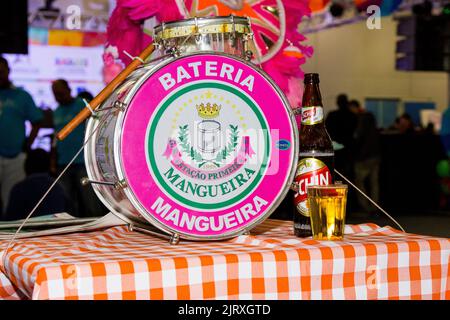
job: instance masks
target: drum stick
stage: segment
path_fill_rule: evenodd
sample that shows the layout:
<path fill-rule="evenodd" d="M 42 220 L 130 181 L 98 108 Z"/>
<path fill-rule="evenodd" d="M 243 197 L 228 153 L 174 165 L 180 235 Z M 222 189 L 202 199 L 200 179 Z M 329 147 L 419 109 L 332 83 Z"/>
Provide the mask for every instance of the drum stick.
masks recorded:
<path fill-rule="evenodd" d="M 140 65 L 151 55 L 154 50 L 154 46 L 155 45 L 151 44 L 143 50 L 139 56 L 132 60 L 130 64 L 124 69 L 102 90 L 89 104 L 92 110 L 94 110 L 102 103 L 106 100 L 116 87 L 120 84 Z M 62 129 L 57 133 L 57 138 L 60 140 L 64 140 L 72 131 L 92 114 L 91 110 L 86 107 L 81 111 Z"/>

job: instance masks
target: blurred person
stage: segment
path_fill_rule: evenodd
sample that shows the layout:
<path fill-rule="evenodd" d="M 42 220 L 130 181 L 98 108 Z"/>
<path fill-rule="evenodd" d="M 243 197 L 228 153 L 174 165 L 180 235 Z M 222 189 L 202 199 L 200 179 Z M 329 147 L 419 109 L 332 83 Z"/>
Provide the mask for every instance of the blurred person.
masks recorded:
<path fill-rule="evenodd" d="M 14 186 L 11 191 L 6 212 L 7 213 L 6 220 L 15 220 L 24 219 L 31 211 L 52 184 L 54 182 L 54 178 L 50 176 L 50 154 L 42 149 L 36 149 L 29 152 L 25 161 L 25 166 L 26 178 Z M 68 199 L 61 185 L 57 183 L 45 198 L 36 210 L 33 216 L 37 216 L 65 212 L 69 209 L 69 204 Z"/>
<path fill-rule="evenodd" d="M 376 120 L 373 114 L 363 109 L 357 100 L 353 100 L 349 102 L 349 109 L 357 116 L 357 123 L 354 135 L 354 151 L 353 155 L 354 159 L 355 185 L 372 198 L 375 202 L 379 202 L 379 172 L 381 153 L 381 149 L 380 134 L 377 128 Z M 359 194 L 357 198 L 361 209 L 367 213 L 371 212 L 375 209 L 366 198 Z M 370 189 L 366 188 L 366 182 Z"/>
<path fill-rule="evenodd" d="M 410 134 L 415 133 L 414 123 L 413 122 L 411 117 L 408 113 L 404 113 L 403 115 L 398 118 L 398 121 L 396 121 L 396 127 L 397 131 L 401 134 Z"/>
<path fill-rule="evenodd" d="M 94 98 L 92 94 L 89 92 L 85 90 L 80 92 L 79 92 L 77 96 L 79 98 L 86 100 L 87 102 L 91 102 L 93 99 Z"/>
<path fill-rule="evenodd" d="M 448 157 L 450 158 L 450 104 L 449 107 L 444 111 L 442 116 L 440 134 L 441 140 L 446 152 Z"/>
<path fill-rule="evenodd" d="M 92 186 L 83 187 L 80 182 L 82 178 L 87 176 L 84 162 L 83 151 L 76 158 L 60 180 L 67 194 L 71 197 L 73 208 L 73 215 L 78 217 L 97 216 L 105 213 L 105 209 L 101 204 L 94 193 Z M 52 83 L 52 89 L 55 99 L 58 103 L 58 106 L 54 112 L 54 126 L 57 133 L 71 120 L 86 106 L 80 97 L 72 98 L 70 86 L 67 81 L 63 79 L 58 79 Z M 84 142 L 85 123 L 79 126 L 63 140 L 59 142 L 55 137 L 52 150 L 52 171 L 59 174 L 69 163 L 82 146 Z"/>
<path fill-rule="evenodd" d="M 25 178 L 24 164 L 25 158 L 25 151 L 29 150 L 33 142 L 36 137 L 40 127 L 51 125 L 51 112 L 45 112 L 37 107 L 29 93 L 22 89 L 16 88 L 9 79 L 10 70 L 8 62 L 6 59 L 0 56 L 0 174 L 1 202 L 0 211 L 2 212 L 6 207 L 10 191 L 14 185 Z M 25 122 L 30 121 L 32 125 L 32 129 L 28 140 L 26 137 L 26 131 Z M 5 218 L 4 214 L 2 213 L 1 218 Z"/>
<path fill-rule="evenodd" d="M 338 95 L 336 102 L 339 109 L 332 111 L 327 115 L 325 124 L 328 132 L 335 146 L 340 146 L 339 148 L 335 148 L 335 168 L 347 177 L 351 179 L 353 176 L 353 160 L 352 156 L 353 144 L 353 136 L 356 125 L 356 115 L 349 110 L 348 96 L 345 94 Z"/>

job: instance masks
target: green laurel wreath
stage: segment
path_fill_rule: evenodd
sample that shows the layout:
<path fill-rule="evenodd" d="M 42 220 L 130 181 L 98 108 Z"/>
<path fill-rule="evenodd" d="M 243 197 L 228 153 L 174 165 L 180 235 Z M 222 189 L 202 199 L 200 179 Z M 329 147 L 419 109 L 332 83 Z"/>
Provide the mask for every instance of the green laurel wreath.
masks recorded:
<path fill-rule="evenodd" d="M 235 150 L 238 143 L 238 137 L 239 135 L 238 126 L 236 126 L 230 125 L 231 130 L 230 134 L 230 138 L 228 143 L 225 148 L 219 151 L 216 157 L 215 161 L 220 162 L 221 162 L 228 157 L 227 156 L 231 154 Z"/>
<path fill-rule="evenodd" d="M 229 140 L 227 144 L 223 149 L 219 151 L 214 161 L 204 159 L 200 153 L 190 145 L 189 140 L 189 132 L 188 125 L 184 125 L 179 127 L 179 134 L 178 138 L 181 147 L 184 153 L 188 154 L 190 158 L 194 161 L 198 163 L 198 168 L 202 167 L 205 163 L 211 162 L 218 167 L 220 167 L 220 163 L 236 149 L 239 133 L 238 126 L 229 125 L 231 130 Z"/>

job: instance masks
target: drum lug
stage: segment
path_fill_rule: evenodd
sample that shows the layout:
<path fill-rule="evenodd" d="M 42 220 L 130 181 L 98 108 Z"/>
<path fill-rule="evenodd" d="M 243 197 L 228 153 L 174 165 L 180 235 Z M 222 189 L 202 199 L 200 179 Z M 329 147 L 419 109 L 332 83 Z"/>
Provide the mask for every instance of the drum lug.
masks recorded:
<path fill-rule="evenodd" d="M 113 107 L 118 110 L 120 111 L 124 111 L 126 109 L 127 105 L 127 104 L 119 100 L 117 100 L 113 103 Z"/>
<path fill-rule="evenodd" d="M 106 186 L 115 186 L 115 184 L 114 182 L 98 181 L 91 180 L 87 177 L 84 177 L 80 179 L 80 182 L 82 186 L 86 186 L 89 184 L 108 185 Z"/>
<path fill-rule="evenodd" d="M 92 117 L 99 118 L 98 113 L 114 109 L 114 110 L 119 111 L 121 112 L 125 110 L 127 106 L 127 104 L 118 100 L 113 103 L 112 107 L 101 108 L 101 109 L 96 110 L 96 113 L 92 115 Z"/>
<path fill-rule="evenodd" d="M 128 186 L 125 180 L 121 180 L 117 181 L 114 185 L 115 189 L 120 190 L 127 188 Z"/>
<path fill-rule="evenodd" d="M 301 115 L 302 111 L 301 109 L 303 108 L 299 107 L 296 107 L 298 108 L 292 108 L 292 111 L 293 115 L 298 116 L 296 115 Z"/>
<path fill-rule="evenodd" d="M 245 50 L 245 60 L 247 61 L 251 61 L 253 57 L 253 52 L 251 50 L 247 50 L 246 52 Z"/>
<path fill-rule="evenodd" d="M 180 238 L 179 234 L 175 233 L 173 233 L 171 237 L 169 242 L 171 246 L 172 245 L 177 245 L 179 243 L 180 239 Z"/>
<path fill-rule="evenodd" d="M 230 16 L 232 25 L 232 31 L 231 38 L 232 40 L 236 39 L 236 28 L 235 19 L 234 21 L 235 16 L 231 14 Z"/>
<path fill-rule="evenodd" d="M 168 55 L 170 55 L 176 58 L 181 56 L 181 52 L 178 47 L 173 47 L 169 49 L 168 50 Z"/>
<path fill-rule="evenodd" d="M 118 190 L 119 190 L 123 189 L 127 187 L 127 184 L 125 180 L 121 180 L 116 182 L 112 182 L 100 181 L 91 180 L 87 177 L 83 177 L 80 181 L 80 182 L 82 186 L 86 186 L 89 184 L 93 184 L 109 186 L 113 187 Z"/>

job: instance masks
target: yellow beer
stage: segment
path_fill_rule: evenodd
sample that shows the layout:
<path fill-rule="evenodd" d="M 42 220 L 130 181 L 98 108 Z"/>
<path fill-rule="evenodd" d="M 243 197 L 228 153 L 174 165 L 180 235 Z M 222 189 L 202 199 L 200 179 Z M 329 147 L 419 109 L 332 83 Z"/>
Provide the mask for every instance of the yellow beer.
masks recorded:
<path fill-rule="evenodd" d="M 308 203 L 310 211 L 311 226 L 313 238 L 317 240 L 342 240 L 344 235 L 347 195 L 347 185 L 339 184 L 334 185 L 320 186 L 310 186 L 307 188 L 308 198 Z"/>

